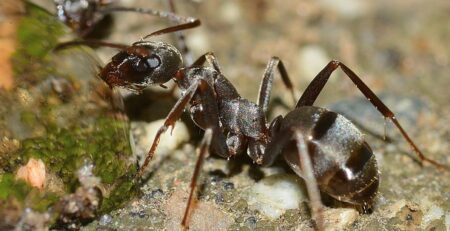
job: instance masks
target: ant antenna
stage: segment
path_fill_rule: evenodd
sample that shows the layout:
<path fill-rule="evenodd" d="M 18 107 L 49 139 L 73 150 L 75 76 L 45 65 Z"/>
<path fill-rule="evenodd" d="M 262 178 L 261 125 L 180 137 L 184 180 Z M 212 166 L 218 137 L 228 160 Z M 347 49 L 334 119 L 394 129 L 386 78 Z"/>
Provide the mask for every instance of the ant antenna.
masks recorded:
<path fill-rule="evenodd" d="M 66 49 L 73 46 L 83 45 L 90 46 L 98 46 L 109 47 L 118 49 L 123 50 L 127 49 L 130 46 L 123 44 L 106 42 L 97 40 L 76 40 L 74 41 L 65 42 L 58 44 L 54 49 L 53 47 L 53 51 L 58 51 L 64 49 Z"/>

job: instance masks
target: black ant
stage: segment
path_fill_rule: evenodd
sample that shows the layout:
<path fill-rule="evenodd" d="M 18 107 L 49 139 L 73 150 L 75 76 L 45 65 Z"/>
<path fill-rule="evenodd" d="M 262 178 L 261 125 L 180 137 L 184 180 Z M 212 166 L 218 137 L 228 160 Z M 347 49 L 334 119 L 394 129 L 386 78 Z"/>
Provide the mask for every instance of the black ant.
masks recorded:
<path fill-rule="evenodd" d="M 175 125 L 185 108 L 189 105 L 189 112 L 196 125 L 205 131 L 200 147 L 200 151 L 190 185 L 191 190 L 182 222 L 183 228 L 188 228 L 188 220 L 202 164 L 209 150 L 222 157 L 229 159 L 234 156 L 246 152 L 255 163 L 262 166 L 271 165 L 278 156 L 282 155 L 294 172 L 305 180 L 311 203 L 312 214 L 318 230 L 323 230 L 322 205 L 320 195 L 320 191 L 338 200 L 356 206 L 365 213 L 372 207 L 379 185 L 379 173 L 376 160 L 370 147 L 365 140 L 363 135 L 354 124 L 340 114 L 313 105 L 332 73 L 339 67 L 381 114 L 392 121 L 420 159 L 420 163 L 427 162 L 439 168 L 448 169 L 450 168 L 424 156 L 397 120 L 394 114 L 353 71 L 339 61 L 332 61 L 314 78 L 298 101 L 294 109 L 284 116 L 280 115 L 268 123 L 266 117 L 275 69 L 277 69 L 285 86 L 294 97 L 293 86 L 282 61 L 276 57 L 271 58 L 264 72 L 259 92 L 258 103 L 253 103 L 240 96 L 235 88 L 222 73 L 217 60 L 213 53 L 207 53 L 201 56 L 190 66 L 184 68 L 181 53 L 173 46 L 163 42 L 142 40 L 149 37 L 194 27 L 198 24 L 189 23 L 163 29 L 150 34 L 129 46 L 103 42 L 67 42 L 59 47 L 78 44 L 110 46 L 121 50 L 98 74 L 111 88 L 120 87 L 139 92 L 151 85 L 162 85 L 173 79 L 182 92 L 182 96 L 176 103 L 167 116 L 163 125 L 158 131 L 145 160 L 136 177 L 141 178 L 146 168 L 152 159 L 162 134 Z M 212 67 L 205 67 L 206 62 Z"/>
<path fill-rule="evenodd" d="M 184 17 L 176 14 L 175 4 L 174 4 L 173 0 L 167 0 L 167 3 L 171 12 L 151 9 L 116 6 L 115 5 L 116 0 L 54 0 L 56 11 L 56 15 L 60 21 L 64 23 L 69 27 L 81 38 L 85 39 L 91 35 L 91 33 L 95 31 L 97 25 L 109 14 L 115 12 L 131 12 L 155 16 L 167 19 L 172 22 L 178 24 L 177 28 L 181 30 L 196 27 L 200 25 L 200 21 L 191 17 Z M 183 34 L 175 31 L 177 38 L 178 48 L 183 51 L 184 58 L 188 63 L 192 62 L 192 57 L 185 41 Z M 99 43 L 98 45 L 102 45 L 100 41 L 90 40 L 91 44 Z"/>
<path fill-rule="evenodd" d="M 86 38 L 94 30 L 96 25 L 112 12 L 132 12 L 157 16 L 162 18 L 166 18 L 176 23 L 191 21 L 195 19 L 182 17 L 174 13 L 175 9 L 172 0 L 167 0 L 172 12 L 168 12 L 151 9 L 116 6 L 115 5 L 116 0 L 54 0 L 56 11 L 56 15 L 60 21 L 61 21 L 71 28 L 74 32 L 82 38 Z"/>

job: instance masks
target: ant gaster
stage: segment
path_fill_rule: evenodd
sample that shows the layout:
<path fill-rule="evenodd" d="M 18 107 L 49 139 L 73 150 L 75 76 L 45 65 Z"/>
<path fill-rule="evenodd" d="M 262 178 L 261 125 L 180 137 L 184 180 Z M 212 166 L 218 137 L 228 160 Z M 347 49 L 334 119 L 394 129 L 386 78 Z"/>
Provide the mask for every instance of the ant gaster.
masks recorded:
<path fill-rule="evenodd" d="M 340 114 L 313 105 L 334 70 L 340 68 L 382 115 L 392 121 L 420 159 L 421 163 L 428 162 L 440 168 L 449 168 L 424 156 L 398 122 L 394 114 L 353 71 L 339 61 L 332 61 L 314 78 L 298 101 L 294 109 L 284 116 L 278 116 L 269 123 L 266 117 L 275 70 L 278 70 L 285 86 L 294 97 L 293 87 L 282 61 L 276 57 L 272 57 L 264 71 L 257 104 L 241 97 L 235 88 L 223 74 L 213 53 L 204 54 L 188 67 L 184 67 L 181 54 L 175 47 L 167 43 L 141 40 L 129 46 L 109 43 L 94 43 L 121 49 L 100 72 L 99 76 L 111 87 L 120 87 L 139 92 L 151 85 L 161 85 L 171 80 L 175 81 L 183 94 L 170 111 L 162 127 L 158 130 L 153 143 L 138 174 L 139 179 L 153 157 L 162 134 L 174 126 L 187 106 L 192 119 L 196 125 L 205 131 L 200 147 L 200 151 L 191 182 L 191 190 L 182 222 L 183 228 L 188 228 L 188 220 L 201 167 L 208 150 L 228 160 L 232 156 L 246 152 L 255 163 L 262 166 L 270 166 L 280 154 L 296 174 L 302 177 L 305 181 L 310 199 L 313 217 L 319 230 L 323 229 L 322 207 L 320 191 L 340 201 L 360 207 L 364 213 L 372 206 L 379 187 L 379 173 L 376 160 L 370 147 L 365 140 L 363 135 L 354 124 Z M 144 39 L 156 35 L 183 30 L 198 25 L 191 22 L 161 30 L 145 36 Z M 78 44 L 93 44 L 89 42 L 69 42 L 60 46 Z M 205 68 L 206 61 L 211 66 Z"/>

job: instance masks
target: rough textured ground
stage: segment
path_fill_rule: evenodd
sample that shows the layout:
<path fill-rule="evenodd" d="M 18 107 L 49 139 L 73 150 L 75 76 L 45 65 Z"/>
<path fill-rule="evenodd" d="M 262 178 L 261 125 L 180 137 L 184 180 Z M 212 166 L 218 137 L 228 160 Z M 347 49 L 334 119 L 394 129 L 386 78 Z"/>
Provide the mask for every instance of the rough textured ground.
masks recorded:
<path fill-rule="evenodd" d="M 299 95 L 313 77 L 332 59 L 338 59 L 358 73 L 375 92 L 382 94 L 386 103 L 397 115 L 400 121 L 426 155 L 443 163 L 450 163 L 448 152 L 449 134 L 448 118 L 450 110 L 448 106 L 450 80 L 448 76 L 449 66 L 449 48 L 447 42 L 450 37 L 448 25 L 448 15 L 449 5 L 443 1 L 424 2 L 418 1 L 381 1 L 366 3 L 351 0 L 310 2 L 306 1 L 258 1 L 176 1 L 179 13 L 201 18 L 203 26 L 185 33 L 195 57 L 207 51 L 213 51 L 218 58 L 225 74 L 233 82 L 244 97 L 256 99 L 260 77 L 270 56 L 279 56 L 285 63 Z M 380 193 L 373 214 L 361 215 L 337 206 L 326 211 L 327 225 L 338 230 L 450 230 L 450 175 L 437 170 L 429 165 L 421 168 L 415 160 L 417 159 L 393 127 L 388 125 L 388 134 L 396 139 L 394 143 L 388 144 L 372 136 L 366 136 L 377 157 L 381 173 Z M 192 217 L 191 228 L 195 230 L 266 230 L 303 230 L 310 226 L 307 203 L 302 203 L 298 209 L 289 209 L 278 218 L 271 219 L 250 205 L 248 199 L 254 185 L 274 173 L 287 172 L 287 179 L 293 174 L 282 165 L 272 168 L 260 170 L 250 163 L 248 158 L 228 161 L 211 157 L 205 164 L 201 184 L 200 199 Z M 178 229 L 195 160 L 192 145 L 188 144 L 154 162 L 149 180 L 143 188 L 144 196 L 134 201 L 124 209 L 112 213 L 88 227 L 150 229 Z M 316 105 L 329 105 L 370 130 L 383 134 L 383 119 L 368 103 L 348 79 L 338 72 L 330 81 Z M 116 41 L 132 41 L 143 34 L 162 27 L 148 18 L 148 23 L 130 22 L 138 35 L 123 33 L 131 28 L 121 21 L 117 31 L 110 37 Z M 286 112 L 286 108 L 278 105 L 293 105 L 277 78 L 273 97 L 275 101 L 272 116 Z M 164 4 L 146 4 L 140 1 L 129 4 L 164 9 Z"/>
<path fill-rule="evenodd" d="M 450 115 L 449 98 L 450 29 L 448 25 L 450 5 L 445 1 L 392 1 L 362 2 L 354 0 L 316 1 L 259 0 L 255 1 L 176 1 L 179 14 L 201 18 L 202 26 L 185 33 L 194 57 L 211 50 L 218 58 L 224 73 L 244 97 L 256 100 L 259 82 L 267 61 L 273 56 L 278 56 L 283 60 L 296 87 L 298 97 L 317 73 L 332 59 L 338 59 L 358 73 L 375 92 L 381 94 L 386 103 L 397 115 L 398 119 L 426 155 L 442 163 L 450 164 L 449 146 L 450 134 L 448 119 Z M 377 158 L 381 173 L 380 192 L 373 213 L 362 215 L 338 205 L 326 209 L 325 214 L 328 228 L 339 230 L 450 230 L 450 174 L 439 171 L 429 165 L 421 168 L 416 161 L 416 157 L 393 127 L 388 125 L 389 135 L 395 139 L 390 145 L 371 135 L 366 136 Z M 308 202 L 301 202 L 297 208 L 282 209 L 279 217 L 271 218 L 259 210 L 253 203 L 255 185 L 266 184 L 274 190 L 281 186 L 276 182 L 288 182 L 303 199 L 305 194 L 300 178 L 295 178 L 292 172 L 281 163 L 271 168 L 259 169 L 245 157 L 230 161 L 210 157 L 205 163 L 200 185 L 199 200 L 191 217 L 191 230 L 311 230 Z M 142 190 L 142 195 L 120 209 L 105 215 L 83 229 L 88 230 L 142 230 L 179 229 L 196 157 L 195 148 L 200 136 L 199 131 L 191 130 L 172 134 L 180 145 L 175 150 L 163 149 L 149 168 L 150 175 Z M 315 104 L 326 106 L 347 115 L 353 120 L 372 131 L 383 134 L 383 117 L 373 110 L 350 81 L 338 71 Z M 166 26 L 166 21 L 130 14 L 115 16 L 115 24 L 107 40 L 125 43 L 134 42 L 143 35 Z M 175 100 L 161 97 L 155 89 L 142 96 L 128 99 L 135 109 L 130 117 L 136 121 L 153 121 L 164 117 Z M 294 104 L 276 78 L 270 117 L 284 113 Z M 160 9 L 166 9 L 165 1 L 127 0 L 124 5 Z M 148 147 L 139 128 L 150 126 L 143 123 L 132 122 L 136 136 L 138 153 L 145 153 Z M 99 49 L 98 54 L 106 62 L 114 52 L 108 49 Z M 163 36 L 164 41 L 173 42 L 173 36 Z M 260 199 L 261 204 L 269 204 L 273 202 Z M 183 120 L 190 129 L 189 120 Z M 287 202 L 274 202 L 278 206 Z"/>

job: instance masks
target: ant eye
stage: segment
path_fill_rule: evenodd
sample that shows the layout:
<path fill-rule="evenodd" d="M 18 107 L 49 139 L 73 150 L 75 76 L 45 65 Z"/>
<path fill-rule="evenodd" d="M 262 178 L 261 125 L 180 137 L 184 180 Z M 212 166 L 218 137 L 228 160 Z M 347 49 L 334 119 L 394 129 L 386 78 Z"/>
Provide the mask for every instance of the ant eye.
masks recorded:
<path fill-rule="evenodd" d="M 143 72 L 147 71 L 148 67 L 146 63 L 138 59 L 133 63 L 133 65 L 135 70 L 139 72 Z"/>
<path fill-rule="evenodd" d="M 146 60 L 149 67 L 152 68 L 156 68 L 160 66 L 161 62 L 160 58 L 156 55 L 152 55 Z"/>

